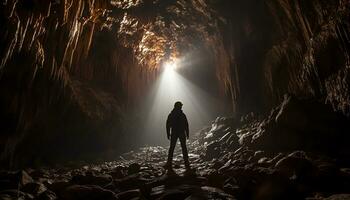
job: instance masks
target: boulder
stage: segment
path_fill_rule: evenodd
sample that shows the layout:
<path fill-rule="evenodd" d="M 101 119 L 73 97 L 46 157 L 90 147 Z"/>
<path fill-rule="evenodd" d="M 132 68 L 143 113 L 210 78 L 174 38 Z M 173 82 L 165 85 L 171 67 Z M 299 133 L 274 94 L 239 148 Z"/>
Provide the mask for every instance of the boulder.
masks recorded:
<path fill-rule="evenodd" d="M 255 186 L 252 195 L 252 199 L 260 200 L 271 199 L 281 199 L 290 200 L 301 199 L 301 195 L 296 192 L 296 189 L 289 179 L 278 175 L 279 174 L 271 174 L 269 175 L 264 177 L 263 179 L 259 180 L 258 184 Z"/>
<path fill-rule="evenodd" d="M 180 182 L 180 183 L 174 186 L 169 188 L 164 188 L 166 189 L 162 192 L 164 193 L 157 199 L 170 199 L 168 200 L 177 199 L 185 199 L 192 194 L 194 190 L 195 192 L 198 188 L 197 186 L 189 185 L 185 184 Z"/>
<path fill-rule="evenodd" d="M 110 174 L 113 178 L 118 179 L 125 177 L 124 171 L 124 167 L 122 166 L 117 166 Z"/>
<path fill-rule="evenodd" d="M 72 185 L 72 183 L 67 181 L 54 181 L 56 182 L 46 184 L 46 187 L 52 191 L 58 194 L 59 193 L 60 193 L 66 189 L 68 187 Z"/>
<path fill-rule="evenodd" d="M 23 170 L 19 170 L 21 171 L 9 172 L 4 172 L 6 171 L 0 172 L 0 186 L 3 186 L 0 188 L 7 189 L 17 189 L 18 187 L 22 187 L 25 185 L 34 181 L 30 175 L 25 171 Z"/>
<path fill-rule="evenodd" d="M 223 174 L 218 173 L 218 171 L 216 170 L 214 170 L 210 172 L 207 177 L 208 179 L 208 184 L 212 186 L 219 187 L 223 187 L 224 183 L 227 178 L 227 176 Z"/>
<path fill-rule="evenodd" d="M 158 200 L 167 200 L 180 199 L 184 199 L 190 195 L 185 192 L 179 189 L 170 189 L 163 192 L 165 193 L 159 197 Z"/>
<path fill-rule="evenodd" d="M 140 173 L 136 173 L 125 177 L 121 179 L 115 179 L 115 183 L 118 188 L 125 190 L 137 189 L 144 185 L 146 183 L 151 181 L 148 179 L 143 178 Z"/>
<path fill-rule="evenodd" d="M 18 190 L 10 189 L 12 190 L 6 190 L 0 191 L 0 199 L 9 199 L 13 200 L 11 199 L 22 200 L 29 200 L 34 199 L 34 196 L 30 194 L 22 192 Z"/>
<path fill-rule="evenodd" d="M 87 173 L 84 175 L 76 175 L 72 177 L 72 182 L 73 184 L 84 185 L 97 185 L 103 187 L 111 183 L 113 179 L 112 178 L 110 175 L 106 174 L 94 175 L 96 174 L 91 173 Z"/>
<path fill-rule="evenodd" d="M 53 192 L 49 190 L 47 190 L 45 191 L 40 194 L 39 195 L 36 199 L 37 200 L 56 200 L 57 198 L 56 194 Z"/>
<path fill-rule="evenodd" d="M 221 199 L 232 200 L 236 199 L 235 197 L 231 195 L 226 193 L 222 190 L 218 188 L 207 186 L 202 186 L 201 188 L 201 192 L 199 193 L 200 194 L 206 198 L 204 199 Z M 195 195 L 194 196 L 199 194 L 195 193 Z"/>
<path fill-rule="evenodd" d="M 315 187 L 317 187 L 317 190 L 327 192 L 331 194 L 332 193 L 337 193 L 348 192 L 350 187 L 350 174 L 347 173 L 341 169 L 334 163 L 329 163 L 326 162 L 322 163 L 317 166 L 318 170 L 317 176 L 315 178 Z"/>
<path fill-rule="evenodd" d="M 134 174 L 139 172 L 141 167 L 141 165 L 137 163 L 131 163 L 133 164 L 129 165 L 128 170 L 128 175 Z"/>
<path fill-rule="evenodd" d="M 28 183 L 22 187 L 21 191 L 31 194 L 35 196 L 36 196 L 43 192 L 47 190 L 45 186 L 43 186 L 45 185 L 39 182 L 30 182 L 32 183 Z"/>
<path fill-rule="evenodd" d="M 336 195 L 332 195 L 326 198 L 323 199 L 325 200 L 350 200 L 350 194 L 334 194 Z"/>
<path fill-rule="evenodd" d="M 317 169 L 310 160 L 306 157 L 305 152 L 298 151 L 290 154 L 282 158 L 275 164 L 275 168 L 282 174 L 287 177 L 292 178 L 296 178 L 300 179 L 300 178 L 304 179 L 308 177 L 313 176 L 317 173 Z"/>
<path fill-rule="evenodd" d="M 66 200 L 97 200 L 101 199 L 110 200 L 115 200 L 117 199 L 115 193 L 109 190 L 104 189 L 99 186 L 93 185 L 73 185 L 68 187 L 64 190 L 62 194 L 62 198 Z"/>
<path fill-rule="evenodd" d="M 141 196 L 139 195 L 141 194 L 139 189 L 135 189 L 133 190 L 128 190 L 117 194 L 116 196 L 118 200 L 127 200 L 137 197 Z"/>
<path fill-rule="evenodd" d="M 319 151 L 337 153 L 349 152 L 350 149 L 343 140 L 348 140 L 350 136 L 346 134 L 349 130 L 349 123 L 346 117 L 341 114 L 334 112 L 331 107 L 322 103 L 313 100 L 299 99 L 285 94 L 284 100 L 281 105 L 274 109 L 272 111 L 269 117 L 261 123 L 258 131 L 252 136 L 250 145 L 248 141 L 241 145 L 246 144 L 255 149 L 275 152 L 278 151 L 291 151 L 301 149 L 308 151 Z"/>
<path fill-rule="evenodd" d="M 238 122 L 235 118 L 223 117 L 217 117 L 212 123 L 210 128 L 205 129 L 201 130 L 200 134 L 199 135 L 200 139 L 199 137 L 200 144 L 203 140 L 209 143 L 215 140 L 220 140 L 220 142 L 227 142 L 227 139 L 231 136 L 234 131 L 236 127 Z"/>
<path fill-rule="evenodd" d="M 211 159 L 219 157 L 221 150 L 221 146 L 220 142 L 214 141 L 210 143 L 209 143 L 206 148 L 205 157 L 206 159 L 211 160 Z"/>

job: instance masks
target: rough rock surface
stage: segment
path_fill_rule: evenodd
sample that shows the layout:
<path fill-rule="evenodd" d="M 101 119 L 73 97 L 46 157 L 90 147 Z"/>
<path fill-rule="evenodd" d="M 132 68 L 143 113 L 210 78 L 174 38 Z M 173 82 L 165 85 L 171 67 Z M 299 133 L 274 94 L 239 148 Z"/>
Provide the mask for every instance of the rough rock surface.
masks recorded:
<path fill-rule="evenodd" d="M 186 75 L 208 93 L 215 96 L 220 91 L 226 90 L 227 98 L 218 97 L 223 105 L 226 98 L 229 106 L 239 113 L 267 111 L 283 99 L 283 93 L 291 93 L 300 97 L 312 97 L 332 105 L 333 109 L 350 115 L 350 0 L 314 0 L 310 1 L 280 0 L 103 0 L 96 1 L 76 0 L 3 0 L 0 5 L 0 119 L 1 134 L 0 141 L 0 164 L 15 167 L 53 162 L 85 156 L 100 151 L 108 159 L 107 152 L 116 145 L 114 141 L 121 141 L 119 146 L 123 146 L 122 133 L 110 134 L 110 130 L 121 130 L 128 121 L 124 114 L 134 110 L 144 99 L 144 95 L 152 91 L 148 88 L 157 80 L 163 61 L 179 58 L 191 63 Z M 137 132 L 131 128 L 125 131 L 128 135 Z M 118 149 L 120 153 L 128 150 Z"/>
<path fill-rule="evenodd" d="M 16 172 L 0 172 L 0 199 L 124 199 L 255 199 L 259 200 L 268 199 L 307 199 L 311 200 L 330 199 L 350 199 L 350 167 L 349 146 L 342 146 L 340 139 L 349 139 L 347 135 L 349 128 L 347 119 L 335 113 L 323 105 L 317 103 L 286 96 L 284 102 L 272 111 L 270 116 L 263 120 L 258 120 L 253 117 L 244 117 L 240 121 L 233 118 L 220 117 L 213 121 L 211 125 L 199 132 L 188 142 L 189 152 L 189 157 L 192 169 L 185 171 L 180 147 L 176 149 L 174 159 L 173 170 L 167 172 L 164 168 L 168 149 L 160 146 L 150 147 L 145 147 L 124 154 L 115 161 L 91 164 L 83 163 L 53 168 L 33 169 L 28 169 Z"/>

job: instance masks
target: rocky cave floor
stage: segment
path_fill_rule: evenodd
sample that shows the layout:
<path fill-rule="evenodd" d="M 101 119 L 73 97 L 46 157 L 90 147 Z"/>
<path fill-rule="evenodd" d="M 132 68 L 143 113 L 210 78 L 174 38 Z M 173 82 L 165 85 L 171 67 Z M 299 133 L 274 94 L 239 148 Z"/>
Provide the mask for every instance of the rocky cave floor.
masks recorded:
<path fill-rule="evenodd" d="M 322 105 L 290 97 L 286 97 L 283 103 L 272 111 L 269 117 L 260 120 L 252 115 L 239 119 L 221 117 L 192 137 L 188 142 L 189 154 L 192 170 L 186 171 L 184 167 L 180 148 L 178 143 L 175 153 L 173 165 L 174 171 L 167 171 L 163 168 L 167 155 L 167 147 L 143 147 L 138 150 L 123 154 L 115 161 L 91 164 L 77 163 L 73 166 L 68 166 L 55 168 L 27 169 L 16 171 L 1 171 L 0 176 L 0 199 L 112 199 L 262 199 L 307 199 L 311 200 L 326 199 L 350 199 L 350 159 L 346 142 L 348 130 L 344 130 L 349 124 L 346 118 L 341 117 Z"/>

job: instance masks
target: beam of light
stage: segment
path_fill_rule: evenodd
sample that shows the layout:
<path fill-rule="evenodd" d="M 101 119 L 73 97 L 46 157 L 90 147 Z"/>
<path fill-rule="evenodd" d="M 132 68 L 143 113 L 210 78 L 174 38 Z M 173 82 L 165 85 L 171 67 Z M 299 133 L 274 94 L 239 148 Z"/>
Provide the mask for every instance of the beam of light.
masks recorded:
<path fill-rule="evenodd" d="M 183 110 L 187 117 L 189 122 L 190 135 L 207 125 L 212 119 L 208 108 L 218 102 L 205 92 L 184 78 L 176 71 L 179 67 L 176 62 L 165 63 L 163 71 L 155 85 L 152 93 L 151 91 L 149 102 L 149 114 L 144 127 L 144 136 L 143 141 L 148 144 L 168 144 L 166 137 L 166 130 L 165 125 L 167 117 L 173 108 L 176 101 L 181 101 L 183 104 Z"/>

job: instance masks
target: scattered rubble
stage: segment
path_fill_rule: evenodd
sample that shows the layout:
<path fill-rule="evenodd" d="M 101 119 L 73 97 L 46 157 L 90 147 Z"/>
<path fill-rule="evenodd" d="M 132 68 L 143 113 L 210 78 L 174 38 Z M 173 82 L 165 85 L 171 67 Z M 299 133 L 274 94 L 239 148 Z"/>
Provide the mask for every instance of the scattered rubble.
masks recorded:
<path fill-rule="evenodd" d="M 350 199 L 350 165 L 349 148 L 340 140 L 348 139 L 349 124 L 346 118 L 333 112 L 324 105 L 306 100 L 300 100 L 286 95 L 284 102 L 272 111 L 269 117 L 263 120 L 252 119 L 246 120 L 237 120 L 233 118 L 218 117 L 211 125 L 194 135 L 188 143 L 189 155 L 192 171 L 186 171 L 183 163 L 181 149 L 176 147 L 174 159 L 174 171 L 166 171 L 163 167 L 166 161 L 167 153 L 167 148 L 159 146 L 153 147 L 143 147 L 138 150 L 123 154 L 118 160 L 96 164 L 86 164 L 82 166 L 41 169 L 28 169 L 16 172 L 0 172 L 0 199 L 115 199 L 258 199 L 306 199 L 310 200 L 329 199 Z"/>

